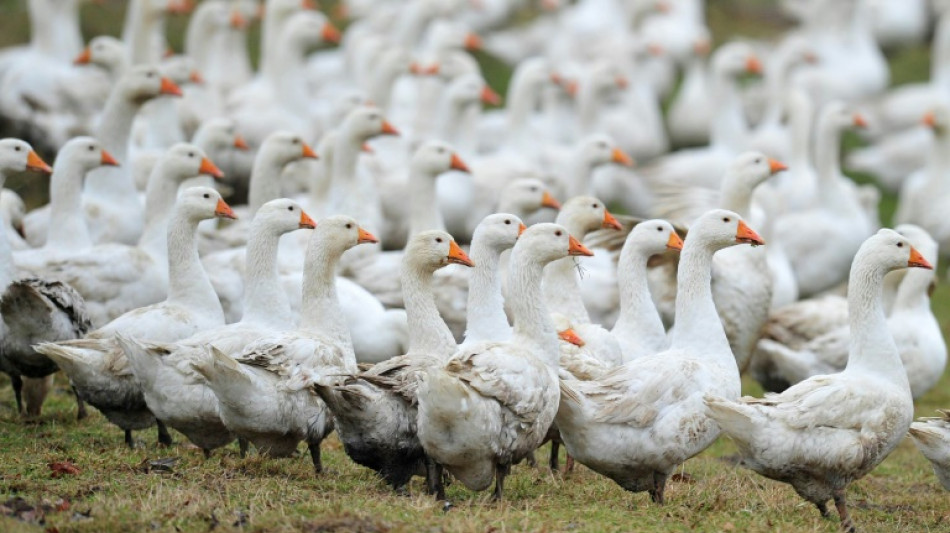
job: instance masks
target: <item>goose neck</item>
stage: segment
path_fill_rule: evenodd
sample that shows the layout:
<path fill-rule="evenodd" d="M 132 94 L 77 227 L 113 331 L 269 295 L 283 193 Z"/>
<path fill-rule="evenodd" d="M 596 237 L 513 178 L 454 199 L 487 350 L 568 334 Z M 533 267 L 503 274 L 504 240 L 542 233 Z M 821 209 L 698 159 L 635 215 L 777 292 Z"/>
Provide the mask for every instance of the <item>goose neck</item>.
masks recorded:
<path fill-rule="evenodd" d="M 178 211 L 169 223 L 167 232 L 168 252 L 168 302 L 178 304 L 214 317 L 220 317 L 220 323 L 224 323 L 224 317 L 220 302 L 200 261 L 197 247 L 196 234 L 198 221 Z"/>
<path fill-rule="evenodd" d="M 511 336 L 511 329 L 505 312 L 499 271 L 500 251 L 491 246 L 476 235 L 471 248 L 471 258 L 475 265 L 470 281 L 467 304 L 467 315 L 466 342 L 483 341 L 507 341 Z"/>
<path fill-rule="evenodd" d="M 338 299 L 335 273 L 342 251 L 330 248 L 327 244 L 327 239 L 318 226 L 311 237 L 305 260 L 302 292 L 303 296 L 299 329 L 324 335 L 332 339 L 343 348 L 348 357 L 355 358 L 351 337 Z"/>
<path fill-rule="evenodd" d="M 755 190 L 742 182 L 730 173 L 722 182 L 720 192 L 720 208 L 730 210 L 738 214 L 745 219 L 750 216 L 752 197 Z"/>
<path fill-rule="evenodd" d="M 917 312 L 930 313 L 930 302 L 929 291 L 934 280 L 934 270 L 912 268 L 906 273 L 897 290 L 891 313 L 892 315 L 901 312 Z"/>
<path fill-rule="evenodd" d="M 671 348 L 694 351 L 712 357 L 719 363 L 725 363 L 727 357 L 735 369 L 735 361 L 712 297 L 711 284 L 711 274 L 714 251 L 707 243 L 700 241 L 691 243 L 688 237 L 680 258 L 677 274 L 677 289 L 675 309 L 677 320 L 673 331 Z"/>
<path fill-rule="evenodd" d="M 50 184 L 50 219 L 45 248 L 71 252 L 88 248 L 92 243 L 82 207 L 82 199 L 81 192 L 85 169 L 78 161 L 71 158 L 55 165 Z"/>
<path fill-rule="evenodd" d="M 937 194 L 944 191 L 950 190 L 950 150 L 950 131 L 940 130 L 935 133 L 934 142 L 929 155 L 926 170 L 926 188 L 930 193 Z"/>
<path fill-rule="evenodd" d="M 860 250 L 853 263 L 850 274 L 848 288 L 848 305 L 851 340 L 848 361 L 845 372 L 871 373 L 879 377 L 903 382 L 904 386 L 909 388 L 906 373 L 900 358 L 894 339 L 887 326 L 883 300 L 883 281 L 886 271 Z"/>
<path fill-rule="evenodd" d="M 558 338 L 550 316 L 550 312 L 542 296 L 542 282 L 544 265 L 533 259 L 529 251 L 521 250 L 516 246 L 511 255 L 508 273 L 508 287 L 510 299 L 511 315 L 514 323 L 512 343 L 524 346 L 533 346 L 550 368 L 557 368 L 559 359 Z"/>
<path fill-rule="evenodd" d="M 117 86 L 110 95 L 105 106 L 102 119 L 96 136 L 102 145 L 122 166 L 118 167 L 101 167 L 87 173 L 85 191 L 91 195 L 114 198 L 117 203 L 137 202 L 137 192 L 129 174 L 128 143 L 134 118 L 140 108 L 140 104 L 132 102 L 121 93 L 121 86 Z"/>
<path fill-rule="evenodd" d="M 439 208 L 436 193 L 436 181 L 439 176 L 418 167 L 420 165 L 413 164 L 410 169 L 409 184 L 410 198 L 410 236 L 426 230 L 446 230 L 442 214 Z"/>
<path fill-rule="evenodd" d="M 155 167 L 150 175 L 146 189 L 144 230 L 139 243 L 153 258 L 167 257 L 167 242 L 165 238 L 174 207 L 179 186 L 179 182 L 171 177 L 166 169 L 166 163 L 160 160 Z"/>
<path fill-rule="evenodd" d="M 812 113 L 811 106 L 803 94 L 795 97 L 796 101 L 792 103 L 789 120 L 791 136 L 790 159 L 790 167 L 795 168 L 804 168 L 811 165 L 810 147 L 812 124 Z"/>
<path fill-rule="evenodd" d="M 5 231 L 0 231 L 0 293 L 6 290 L 9 285 L 13 281 L 16 269 L 13 257 L 13 253 L 9 243 L 7 235 Z M 4 186 L 7 176 L 5 172 L 0 171 L 0 190 Z"/>
<path fill-rule="evenodd" d="M 818 142 L 815 155 L 818 177 L 819 189 L 822 199 L 833 202 L 840 201 L 839 181 L 841 173 L 840 166 L 840 130 L 836 125 L 825 123 L 819 125 Z"/>
<path fill-rule="evenodd" d="M 457 347 L 454 337 L 442 318 L 436 305 L 432 285 L 433 272 L 423 270 L 404 260 L 401 274 L 402 286 L 409 331 L 409 354 L 416 354 L 447 358 L 455 352 Z"/>
<path fill-rule="evenodd" d="M 279 198 L 281 194 L 281 178 L 286 163 L 270 150 L 263 149 L 254 162 L 250 179 L 248 195 L 248 202 L 249 214 L 253 216 L 264 203 Z"/>
<path fill-rule="evenodd" d="M 620 338 L 635 339 L 638 344 L 644 346 L 661 346 L 665 340 L 666 332 L 661 318 L 654 305 L 647 281 L 647 258 L 628 243 L 622 249 L 617 272 L 620 303 L 620 311 L 615 325 L 612 331 Z"/>
<path fill-rule="evenodd" d="M 280 281 L 277 265 L 277 255 L 280 236 L 265 224 L 257 224 L 252 227 L 245 253 L 246 275 L 247 280 L 242 321 L 272 324 L 280 329 L 293 322 L 289 301 Z"/>
<path fill-rule="evenodd" d="M 149 9 L 147 0 L 130 0 L 123 29 L 122 40 L 128 47 L 127 52 L 130 65 L 150 64 L 159 62 L 162 50 L 155 50 L 156 34 L 164 35 L 164 16 L 159 12 L 153 12 Z"/>
<path fill-rule="evenodd" d="M 717 103 L 716 113 L 713 117 L 710 134 L 710 146 L 729 147 L 738 151 L 747 134 L 747 128 L 735 82 L 727 73 L 719 72 L 714 70 L 712 92 Z"/>
<path fill-rule="evenodd" d="M 950 10 L 944 10 L 938 21 L 933 39 L 931 59 L 931 78 L 938 87 L 945 90 L 950 87 Z"/>

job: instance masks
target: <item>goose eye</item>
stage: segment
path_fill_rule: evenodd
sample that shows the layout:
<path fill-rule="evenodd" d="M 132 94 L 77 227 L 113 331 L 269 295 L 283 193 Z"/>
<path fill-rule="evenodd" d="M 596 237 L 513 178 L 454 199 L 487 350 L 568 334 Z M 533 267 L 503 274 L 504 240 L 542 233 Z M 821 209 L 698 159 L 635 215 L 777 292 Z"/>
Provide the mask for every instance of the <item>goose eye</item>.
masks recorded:
<path fill-rule="evenodd" d="M 562 236 L 562 231 L 558 230 L 556 232 L 555 230 L 555 235 L 559 237 Z"/>
<path fill-rule="evenodd" d="M 538 188 L 536 186 L 532 186 L 531 188 L 530 186 L 530 191 L 533 192 L 538 192 Z"/>
<path fill-rule="evenodd" d="M 903 242 L 898 242 L 897 245 L 897 247 L 903 247 Z"/>
<path fill-rule="evenodd" d="M 761 163 L 761 158 L 756 158 L 755 161 L 756 164 Z"/>
<path fill-rule="evenodd" d="M 508 219 L 507 218 L 504 222 L 509 225 L 511 224 L 511 221 Z"/>
<path fill-rule="evenodd" d="M 90 145 L 88 148 L 89 151 L 94 151 L 94 146 Z"/>
<path fill-rule="evenodd" d="M 352 225 L 351 223 L 347 223 L 345 226 L 346 229 L 352 229 Z"/>
<path fill-rule="evenodd" d="M 209 193 L 205 193 L 203 196 L 204 198 L 209 199 L 210 199 L 210 195 Z"/>
<path fill-rule="evenodd" d="M 443 241 L 444 240 L 440 237 L 439 237 L 435 239 L 437 243 L 442 243 Z"/>
<path fill-rule="evenodd" d="M 188 155 L 188 157 L 193 158 L 195 157 L 195 153 L 193 152 L 189 152 Z"/>
<path fill-rule="evenodd" d="M 15 146 L 15 151 L 21 151 L 21 147 L 19 146 Z"/>
<path fill-rule="evenodd" d="M 732 220 L 728 217 L 723 217 L 723 219 L 722 220 L 727 223 L 728 223 Z"/>
<path fill-rule="evenodd" d="M 156 75 L 155 74 L 154 72 L 148 72 L 145 77 L 152 78 Z"/>
<path fill-rule="evenodd" d="M 288 211 L 293 211 L 294 209 L 294 207 L 292 206 L 288 206 Z"/>
<path fill-rule="evenodd" d="M 662 227 L 657 227 L 657 231 L 660 232 L 662 232 L 663 227 L 662 229 Z"/>
<path fill-rule="evenodd" d="M 598 208 L 598 204 L 594 203 L 593 205 L 592 203 L 592 208 L 596 208 L 594 209 Z"/>
<path fill-rule="evenodd" d="M 301 140 L 296 138 L 292 140 L 293 145 L 294 144 L 299 144 Z"/>

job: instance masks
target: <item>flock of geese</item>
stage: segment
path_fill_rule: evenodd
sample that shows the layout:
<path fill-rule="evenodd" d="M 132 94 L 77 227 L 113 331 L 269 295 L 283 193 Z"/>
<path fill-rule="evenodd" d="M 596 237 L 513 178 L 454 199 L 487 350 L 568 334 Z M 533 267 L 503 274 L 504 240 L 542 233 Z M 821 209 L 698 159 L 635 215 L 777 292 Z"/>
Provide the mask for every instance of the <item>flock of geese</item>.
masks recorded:
<path fill-rule="evenodd" d="M 445 476 L 501 499 L 509 470 L 551 440 L 553 470 L 562 444 L 574 461 L 662 504 L 669 475 L 724 434 L 736 441 L 746 467 L 791 486 L 825 516 L 833 500 L 844 530 L 855 530 L 844 498 L 848 485 L 874 469 L 909 433 L 950 491 L 950 414 L 913 423 L 914 401 L 938 383 L 946 363 L 946 344 L 929 306 L 939 248 L 950 245 L 944 207 L 950 199 L 950 1 L 784 0 L 779 4 L 795 26 L 768 42 L 732 41 L 712 51 L 702 0 L 479 0 L 345 1 L 332 15 L 350 20 L 343 34 L 308 0 L 205 0 L 196 6 L 174 0 L 130 0 L 121 39 L 99 35 L 84 45 L 79 24 L 80 0 L 30 0 L 31 43 L 0 51 L 0 112 L 8 130 L 57 155 L 51 169 L 23 139 L 0 139 L 0 177 L 50 175 L 50 204 L 24 214 L 22 201 L 5 189 L 0 254 L 3 371 L 11 376 L 18 409 L 37 416 L 57 370 L 66 372 L 83 416 L 89 403 L 126 434 L 157 425 L 159 443 L 171 444 L 173 428 L 207 454 L 234 441 L 271 457 L 289 457 L 305 441 L 319 473 L 321 442 L 335 429 L 348 456 L 402 493 L 416 474 L 441 501 Z M 933 26 L 931 80 L 888 90 L 889 71 L 881 50 L 921 42 Z M 878 229 L 878 187 L 855 184 L 841 172 L 841 137 L 856 128 L 871 144 L 848 155 L 846 165 L 869 172 L 901 197 L 896 229 Z M 471 50 L 482 48 L 515 66 L 504 102 L 486 82 Z M 192 10 L 182 55 L 169 51 L 163 34 L 165 18 Z M 251 70 L 246 27 L 261 17 L 260 69 Z M 748 373 L 771 392 L 763 398 L 741 397 L 740 373 Z M 636 216 L 613 215 L 608 204 Z"/>

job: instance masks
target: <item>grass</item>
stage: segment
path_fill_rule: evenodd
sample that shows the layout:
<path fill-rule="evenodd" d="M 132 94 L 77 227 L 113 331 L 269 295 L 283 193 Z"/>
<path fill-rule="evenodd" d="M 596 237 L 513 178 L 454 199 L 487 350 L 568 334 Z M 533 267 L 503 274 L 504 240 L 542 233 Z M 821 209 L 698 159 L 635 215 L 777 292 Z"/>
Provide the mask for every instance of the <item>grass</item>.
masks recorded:
<path fill-rule="evenodd" d="M 396 497 L 372 473 L 350 462 L 334 435 L 324 444 L 324 463 L 330 472 L 315 477 L 303 446 L 299 458 L 267 461 L 254 455 L 240 459 L 235 445 L 218 451 L 208 461 L 176 433 L 176 445 L 166 448 L 156 446 L 154 430 L 137 433 L 139 444 L 133 451 L 123 445 L 121 432 L 93 410 L 89 418 L 76 422 L 74 402 L 61 375 L 40 419 L 26 422 L 15 415 L 9 382 L 0 375 L 0 531 L 315 531 L 332 532 L 431 531 L 488 532 L 523 531 L 837 531 L 837 520 L 823 520 L 787 486 L 760 477 L 733 464 L 735 449 L 726 437 L 688 463 L 668 488 L 666 506 L 652 506 L 644 494 L 632 495 L 580 465 L 572 476 L 560 477 L 541 467 L 516 466 L 507 486 L 506 501 L 492 504 L 484 494 L 472 494 L 456 483 L 447 490 L 457 508 L 446 514 L 424 494 L 419 480 L 412 487 L 413 497 Z M 946 531 L 950 526 L 950 508 L 925 459 L 906 440 L 881 466 L 849 490 L 854 519 L 863 531 Z M 751 0 L 719 0 L 709 3 L 708 16 L 718 42 L 728 35 L 767 36 L 786 25 L 767 4 Z M 109 1 L 102 6 L 85 5 L 83 21 L 85 36 L 117 32 L 125 4 Z M 890 56 L 894 83 L 925 79 L 929 55 L 923 46 Z M 22 1 L 0 0 L 0 45 L 24 41 L 27 35 Z M 950 407 L 950 378 L 946 374 L 936 388 L 917 403 L 917 416 L 928 416 L 939 407 Z M 946 334 L 950 332 L 950 287 L 939 285 L 932 303 Z M 494 88 L 504 91 L 509 70 L 488 55 L 478 55 Z M 49 464 L 67 461 L 77 466 L 78 473 L 53 477 Z M 172 45 L 180 50 L 181 20 L 171 22 Z M 889 221 L 895 198 L 886 196 L 882 205 L 882 220 Z M 175 462 L 167 471 L 149 464 L 170 458 Z M 744 393 L 758 395 L 762 391 L 747 379 Z M 850 147 L 861 142 L 855 137 L 846 143 Z M 537 456 L 542 464 L 547 446 Z"/>

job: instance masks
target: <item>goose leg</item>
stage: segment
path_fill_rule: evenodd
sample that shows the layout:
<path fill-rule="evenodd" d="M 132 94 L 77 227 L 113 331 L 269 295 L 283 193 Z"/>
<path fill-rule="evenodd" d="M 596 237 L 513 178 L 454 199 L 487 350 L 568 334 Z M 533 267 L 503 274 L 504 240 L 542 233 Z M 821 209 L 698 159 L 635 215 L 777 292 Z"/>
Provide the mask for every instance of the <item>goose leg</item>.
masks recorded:
<path fill-rule="evenodd" d="M 827 507 L 826 502 L 820 502 L 815 504 L 820 513 L 823 518 L 828 518 L 830 515 Z"/>
<path fill-rule="evenodd" d="M 843 489 L 841 490 L 835 491 L 833 497 L 837 511 L 838 511 L 841 523 L 841 530 L 850 533 L 855 533 L 856 529 L 849 515 L 846 504 L 846 497 Z"/>
<path fill-rule="evenodd" d="M 442 465 L 427 457 L 426 462 L 427 493 L 434 494 L 436 499 L 440 501 L 445 500 L 445 493 L 443 479 L 443 469 Z"/>
<path fill-rule="evenodd" d="M 17 414 L 23 414 L 22 397 L 22 391 L 23 385 L 22 378 L 18 375 L 10 374 L 11 381 L 11 385 L 14 391 L 15 399 L 17 410 Z"/>
<path fill-rule="evenodd" d="M 211 458 L 212 450 L 203 448 L 202 450 L 204 455 L 205 459 L 209 459 Z"/>
<path fill-rule="evenodd" d="M 308 449 L 309 449 L 314 468 L 315 473 L 319 474 L 323 472 L 322 461 L 321 457 L 320 442 L 314 443 L 308 443 Z"/>
<path fill-rule="evenodd" d="M 242 437 L 238 437 L 239 450 L 240 456 L 242 459 L 246 457 L 248 451 L 249 445 L 248 440 Z"/>
<path fill-rule="evenodd" d="M 654 472 L 654 489 L 649 491 L 649 493 L 653 502 L 659 505 L 663 505 L 665 502 L 665 485 L 667 476 L 663 474 Z"/>
<path fill-rule="evenodd" d="M 173 441 L 171 436 L 167 428 L 163 422 L 156 419 L 157 428 L 158 436 L 158 441 L 159 445 L 168 446 L 172 445 Z"/>
<path fill-rule="evenodd" d="M 493 501 L 501 501 L 503 496 L 503 490 L 505 477 L 510 473 L 510 463 L 500 463 L 496 465 L 495 475 L 496 482 L 495 490 L 493 494 Z"/>
<path fill-rule="evenodd" d="M 560 443 L 556 440 L 551 440 L 551 449 L 550 453 L 549 466 L 552 471 L 556 473 L 559 471 L 559 451 Z"/>
<path fill-rule="evenodd" d="M 568 453 L 566 457 L 566 471 L 567 473 L 571 473 L 574 471 L 575 463 L 574 457 Z"/>
<path fill-rule="evenodd" d="M 125 437 L 124 435 L 125 444 L 131 449 L 135 448 L 134 447 L 134 443 L 132 435 L 132 431 L 130 429 L 126 429 L 125 432 Z"/>
<path fill-rule="evenodd" d="M 81 420 L 87 417 L 88 415 L 85 402 L 76 387 L 73 384 L 71 387 L 76 399 L 77 405 L 77 420 Z"/>

